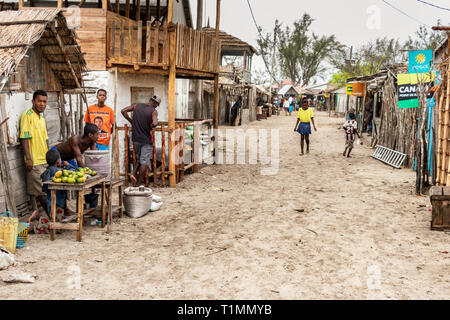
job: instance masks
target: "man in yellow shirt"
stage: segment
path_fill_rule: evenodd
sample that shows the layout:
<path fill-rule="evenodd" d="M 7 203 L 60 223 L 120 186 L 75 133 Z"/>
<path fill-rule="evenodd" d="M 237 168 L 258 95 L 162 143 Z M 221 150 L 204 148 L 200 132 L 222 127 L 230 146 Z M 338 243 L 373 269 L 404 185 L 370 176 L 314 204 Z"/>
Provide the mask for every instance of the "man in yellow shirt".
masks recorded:
<path fill-rule="evenodd" d="M 46 195 L 42 190 L 42 181 L 40 176 L 46 169 L 46 154 L 48 150 L 48 138 L 46 126 L 46 122 L 43 115 L 47 102 L 47 93 L 42 90 L 38 90 L 33 93 L 32 107 L 24 112 L 20 119 L 20 138 L 25 157 L 25 165 L 27 172 L 26 176 L 27 184 L 27 193 L 31 196 L 33 205 L 35 207 L 35 196 L 45 210 L 48 214 L 46 199 Z"/>
<path fill-rule="evenodd" d="M 299 109 L 297 116 L 297 121 L 295 126 L 294 131 L 298 132 L 301 136 L 301 142 L 300 140 L 301 148 L 301 155 L 304 155 L 304 141 L 306 140 L 307 147 L 306 152 L 308 155 L 309 151 L 309 136 L 311 133 L 311 128 L 310 123 L 312 122 L 315 131 L 317 131 L 314 120 L 314 114 L 312 108 L 310 108 L 308 100 L 305 97 L 302 101 L 302 108 Z"/>

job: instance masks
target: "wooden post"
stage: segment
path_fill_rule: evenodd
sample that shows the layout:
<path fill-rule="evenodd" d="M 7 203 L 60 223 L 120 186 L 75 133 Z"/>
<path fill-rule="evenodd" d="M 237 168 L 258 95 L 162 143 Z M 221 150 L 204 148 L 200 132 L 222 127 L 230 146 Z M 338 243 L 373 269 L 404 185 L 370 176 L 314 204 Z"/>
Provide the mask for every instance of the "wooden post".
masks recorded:
<path fill-rule="evenodd" d="M 114 0 L 116 1 L 115 4 L 115 12 L 118 14 L 120 14 L 120 0 Z"/>
<path fill-rule="evenodd" d="M 24 6 L 24 0 L 19 0 L 18 5 L 19 10 L 23 8 Z"/>
<path fill-rule="evenodd" d="M 57 8 L 62 8 L 63 6 L 63 1 L 62 0 L 58 0 L 57 3 Z"/>
<path fill-rule="evenodd" d="M 103 10 L 107 10 L 108 6 L 108 0 L 102 0 L 102 8 Z"/>
<path fill-rule="evenodd" d="M 174 173 L 169 176 L 169 187 L 176 187 L 175 164 L 175 160 L 174 145 L 175 141 L 173 137 L 175 134 L 175 83 L 176 75 L 175 56 L 176 32 L 175 28 L 172 24 L 172 17 L 170 14 L 169 45 L 169 73 L 168 96 L 168 116 L 169 138 L 169 171 Z M 169 13 L 172 14 L 173 0 L 169 0 Z"/>
<path fill-rule="evenodd" d="M 152 149 L 153 156 L 152 163 L 153 181 L 153 185 L 155 189 L 157 186 L 157 172 L 156 155 L 156 146 L 155 142 L 151 145 L 153 145 L 153 151 Z M 154 137 L 156 133 L 156 130 L 152 130 L 152 136 Z"/>
<path fill-rule="evenodd" d="M 9 211 L 13 213 L 16 218 L 17 216 L 17 212 L 14 195 L 14 188 L 12 183 L 11 172 L 9 164 L 6 135 L 2 125 L 0 125 L 0 162 L 1 170 L 5 192 L 6 197 L 6 203 Z M 2 106 L 2 113 L 1 120 L 2 124 L 5 124 L 8 119 L 4 113 L 3 110 L 5 106 L 5 96 L 1 94 L 0 98 L 0 102 Z M 6 124 L 5 128 L 6 130 Z"/>
<path fill-rule="evenodd" d="M 175 0 L 168 0 L 168 10 L 167 19 L 169 24 L 173 22 L 173 1 Z"/>
<path fill-rule="evenodd" d="M 128 19 L 130 15 L 130 0 L 126 0 L 125 7 L 125 15 Z"/>
<path fill-rule="evenodd" d="M 166 164 L 165 153 L 166 148 L 165 145 L 165 128 L 163 123 L 161 126 L 161 132 L 162 136 L 161 140 L 162 144 L 162 148 L 161 169 L 161 187 L 164 188 L 165 188 L 165 162 Z M 170 138 L 170 134 L 169 132 L 169 136 Z"/>
<path fill-rule="evenodd" d="M 119 177 L 119 150 L 117 132 L 116 128 L 117 126 L 117 116 L 116 118 L 117 112 L 117 107 L 118 85 L 118 72 L 117 67 L 115 67 L 114 74 L 114 120 L 113 118 L 114 123 L 113 127 L 114 127 L 112 134 L 112 140 L 113 144 L 112 149 L 112 158 L 113 166 L 111 166 L 111 175 L 110 173 L 111 180 L 120 178 Z"/>
<path fill-rule="evenodd" d="M 103 228 L 105 224 L 106 216 L 106 181 L 102 182 L 101 197 L 101 210 L 102 216 L 101 227 Z"/>
<path fill-rule="evenodd" d="M 150 0 L 146 0 L 146 17 L 145 21 L 147 24 L 148 20 L 149 22 L 151 18 L 150 7 Z M 147 30 L 147 35 L 148 33 L 148 28 Z"/>
<path fill-rule="evenodd" d="M 195 90 L 194 116 L 197 119 L 202 117 L 202 110 L 203 84 L 202 80 L 194 80 Z M 202 29 L 203 17 L 203 0 L 197 0 L 197 23 L 196 27 L 197 31 Z M 194 171 L 195 173 L 195 168 Z"/>
<path fill-rule="evenodd" d="M 125 153 L 124 157 L 125 177 L 125 183 L 127 187 L 129 183 L 129 147 L 128 130 L 128 126 L 126 123 L 124 126 L 125 130 L 124 141 L 124 147 Z"/>
<path fill-rule="evenodd" d="M 140 17 L 140 0 L 137 0 L 136 9 L 136 15 L 135 17 L 136 21 L 140 21 L 141 20 Z"/>
<path fill-rule="evenodd" d="M 194 138 L 193 145 L 194 161 L 193 172 L 198 174 L 199 170 L 199 165 L 201 164 L 201 160 L 200 156 L 201 148 L 200 142 L 201 122 L 199 121 L 195 121 L 194 124 Z"/>
<path fill-rule="evenodd" d="M 81 241 L 82 237 L 83 227 L 83 221 L 84 201 L 84 194 L 83 190 L 78 190 L 77 193 L 77 199 L 78 217 L 77 221 L 79 226 L 79 230 L 77 232 L 76 239 L 77 241 Z"/>
<path fill-rule="evenodd" d="M 51 199 L 50 218 L 51 222 L 54 223 L 56 222 L 56 190 L 52 189 L 51 192 Z M 50 237 L 51 241 L 55 240 L 55 229 L 51 228 L 50 231 Z"/>
<path fill-rule="evenodd" d="M 219 92 L 219 73 L 217 73 L 214 78 L 214 129 L 218 129 L 218 124 Z M 219 37 L 220 15 L 220 0 L 217 0 L 216 9 L 216 21 L 215 38 L 217 42 L 219 41 Z M 215 140 L 216 141 L 217 139 L 216 134 L 214 134 Z"/>

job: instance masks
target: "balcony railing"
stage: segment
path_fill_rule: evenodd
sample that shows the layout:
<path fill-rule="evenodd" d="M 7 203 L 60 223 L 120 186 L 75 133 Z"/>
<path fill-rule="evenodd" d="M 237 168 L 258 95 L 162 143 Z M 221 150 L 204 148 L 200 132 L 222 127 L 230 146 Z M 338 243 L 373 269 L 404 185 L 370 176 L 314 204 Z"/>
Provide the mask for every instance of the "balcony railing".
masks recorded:
<path fill-rule="evenodd" d="M 108 65 L 135 65 L 155 67 L 161 67 L 165 70 L 169 65 L 169 32 L 167 24 L 152 26 L 149 21 L 144 27 L 141 21 L 137 22 L 120 16 L 115 16 L 108 25 L 107 30 L 107 61 Z M 175 37 L 176 67 L 181 69 L 188 70 L 211 73 L 218 73 L 219 65 L 220 47 L 220 43 L 210 36 L 181 24 L 175 24 Z"/>

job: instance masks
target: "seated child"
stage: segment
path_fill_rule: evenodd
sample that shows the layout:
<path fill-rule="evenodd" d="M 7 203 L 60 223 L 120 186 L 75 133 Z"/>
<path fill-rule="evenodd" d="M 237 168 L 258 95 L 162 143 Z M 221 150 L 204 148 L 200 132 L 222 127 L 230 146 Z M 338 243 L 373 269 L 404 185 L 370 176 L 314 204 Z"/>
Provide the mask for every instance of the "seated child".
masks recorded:
<path fill-rule="evenodd" d="M 350 154 L 353 148 L 353 144 L 355 139 L 355 133 L 359 139 L 360 137 L 357 127 L 357 123 L 355 119 L 355 115 L 352 111 L 351 113 L 350 111 L 349 116 L 350 119 L 345 122 L 343 127 L 345 131 L 346 135 L 346 140 L 345 149 L 343 153 L 343 156 L 345 156 L 348 149 L 348 152 L 347 157 L 350 157 Z"/>

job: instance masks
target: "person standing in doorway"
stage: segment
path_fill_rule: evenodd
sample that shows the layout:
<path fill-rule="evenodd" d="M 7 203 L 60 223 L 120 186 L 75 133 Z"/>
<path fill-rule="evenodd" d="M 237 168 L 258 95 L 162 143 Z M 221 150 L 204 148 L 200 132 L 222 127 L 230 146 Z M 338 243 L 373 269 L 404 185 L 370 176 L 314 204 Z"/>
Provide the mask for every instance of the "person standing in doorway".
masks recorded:
<path fill-rule="evenodd" d="M 150 99 L 148 104 L 141 103 L 137 103 L 130 106 L 126 107 L 121 110 L 122 115 L 132 124 L 132 137 L 133 147 L 136 153 L 137 163 L 133 173 L 130 177 L 135 187 L 139 185 L 143 180 L 144 182 L 145 174 L 150 166 L 150 162 L 152 158 L 154 139 L 152 135 L 152 128 L 155 128 L 158 124 L 158 113 L 156 109 L 160 105 L 161 99 L 156 96 L 154 96 Z M 132 118 L 129 116 L 129 112 L 133 112 Z"/>
<path fill-rule="evenodd" d="M 47 98 L 47 93 L 42 90 L 38 90 L 33 93 L 32 107 L 24 112 L 20 119 L 20 139 L 25 157 L 27 192 L 30 197 L 35 211 L 37 209 L 36 198 L 44 210 L 48 213 L 46 198 L 46 194 L 42 191 L 42 182 L 40 176 L 46 169 L 46 154 L 48 150 L 48 137 L 46 123 L 42 113 L 46 110 Z"/>
<path fill-rule="evenodd" d="M 99 128 L 99 136 L 98 140 L 96 144 L 98 150 L 109 150 L 110 139 L 111 137 L 111 133 L 114 127 L 114 113 L 113 109 L 105 105 L 105 103 L 107 96 L 107 92 L 103 89 L 99 89 L 97 92 L 97 103 L 88 107 L 83 120 L 87 123 L 91 123 L 97 125 Z"/>
<path fill-rule="evenodd" d="M 311 133 L 311 127 L 310 123 L 312 122 L 315 131 L 317 131 L 314 120 L 314 114 L 312 108 L 309 107 L 308 99 L 302 99 L 302 108 L 299 109 L 297 117 L 297 121 L 295 126 L 294 131 L 298 132 L 301 136 L 301 142 L 300 140 L 301 148 L 301 155 L 304 155 L 304 143 L 306 140 L 306 153 L 309 154 L 309 148 L 310 142 L 309 137 Z"/>

